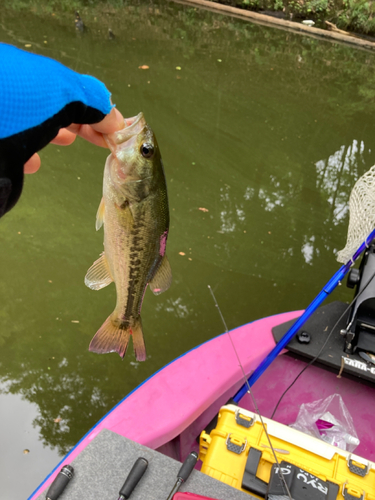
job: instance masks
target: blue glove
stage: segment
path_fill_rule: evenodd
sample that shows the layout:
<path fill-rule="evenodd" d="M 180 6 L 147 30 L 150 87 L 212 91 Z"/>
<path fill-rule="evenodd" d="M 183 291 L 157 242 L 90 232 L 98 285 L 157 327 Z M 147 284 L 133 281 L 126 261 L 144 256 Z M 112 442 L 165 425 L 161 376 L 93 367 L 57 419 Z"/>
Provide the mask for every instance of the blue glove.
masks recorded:
<path fill-rule="evenodd" d="M 91 76 L 78 74 L 52 59 L 26 52 L 9 45 L 0 43 L 0 209 L 0 217 L 14 206 L 21 195 L 23 183 L 23 171 L 24 165 L 32 155 L 43 148 L 58 134 L 59 130 L 73 123 L 82 124 L 92 124 L 101 121 L 111 110 L 110 94 L 103 83 Z"/>

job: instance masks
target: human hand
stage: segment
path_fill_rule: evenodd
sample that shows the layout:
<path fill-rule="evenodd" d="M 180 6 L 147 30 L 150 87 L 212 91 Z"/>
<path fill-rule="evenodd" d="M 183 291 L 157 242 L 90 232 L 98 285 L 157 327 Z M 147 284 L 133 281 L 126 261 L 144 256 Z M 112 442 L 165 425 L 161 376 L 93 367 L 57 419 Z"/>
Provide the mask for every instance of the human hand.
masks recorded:
<path fill-rule="evenodd" d="M 104 139 L 102 134 L 110 134 L 122 129 L 124 126 L 124 119 L 121 113 L 116 108 L 112 108 L 111 112 L 100 122 L 91 125 L 83 124 L 73 124 L 65 128 L 60 129 L 57 136 L 50 143 L 64 146 L 71 145 L 78 135 L 89 142 L 101 147 L 108 148 L 108 146 Z M 40 167 L 41 161 L 39 156 L 36 152 L 24 165 L 24 173 L 31 174 L 36 172 Z"/>
<path fill-rule="evenodd" d="M 123 127 L 123 117 L 113 106 L 110 99 L 110 93 L 102 82 L 91 76 L 76 73 L 55 60 L 18 49 L 10 45 L 0 43 L 0 185 L 0 217 L 15 205 L 22 192 L 24 171 L 30 173 L 37 171 L 40 165 L 40 158 L 36 153 L 51 142 L 62 145 L 71 144 L 78 135 L 95 144 L 106 147 L 101 133 L 111 133 Z"/>

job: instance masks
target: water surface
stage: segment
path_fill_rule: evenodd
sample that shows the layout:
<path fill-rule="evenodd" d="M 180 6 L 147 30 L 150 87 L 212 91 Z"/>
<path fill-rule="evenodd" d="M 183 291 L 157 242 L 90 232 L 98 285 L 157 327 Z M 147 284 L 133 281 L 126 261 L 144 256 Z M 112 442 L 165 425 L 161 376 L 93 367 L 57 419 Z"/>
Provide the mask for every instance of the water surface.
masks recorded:
<path fill-rule="evenodd" d="M 76 71 L 92 74 L 106 82 L 120 111 L 128 117 L 143 111 L 157 137 L 162 152 L 169 191 L 171 226 L 167 249 L 174 279 L 170 290 L 157 297 L 147 290 L 142 315 L 148 357 L 145 363 L 137 363 L 130 349 L 123 362 L 116 354 L 98 355 L 88 352 L 89 341 L 115 305 L 114 285 L 95 293 L 84 286 L 84 274 L 102 250 L 103 232 L 95 232 L 95 215 L 101 196 L 102 174 L 107 152 L 79 140 L 69 148 L 49 146 L 42 152 L 42 167 L 38 174 L 27 177 L 23 195 L 15 209 L 0 221 L 1 261 L 0 308 L 0 480 L 3 498 L 14 500 L 27 497 L 61 457 L 118 401 L 162 366 L 189 349 L 223 332 L 223 327 L 206 286 L 211 285 L 230 329 L 263 316 L 306 307 L 338 267 L 334 253 L 345 245 L 348 216 L 347 203 L 354 181 L 375 163 L 373 131 L 374 93 L 374 55 L 352 48 L 170 3 L 124 5 L 117 13 L 106 7 L 104 14 L 87 9 L 84 19 L 90 30 L 82 35 L 74 33 L 74 12 L 70 19 L 51 15 L 40 17 L 29 13 L 0 11 L 0 40 L 58 59 Z M 342 286 L 334 298 L 351 297 Z M 116 40 L 107 40 L 108 26 L 115 32 Z"/>

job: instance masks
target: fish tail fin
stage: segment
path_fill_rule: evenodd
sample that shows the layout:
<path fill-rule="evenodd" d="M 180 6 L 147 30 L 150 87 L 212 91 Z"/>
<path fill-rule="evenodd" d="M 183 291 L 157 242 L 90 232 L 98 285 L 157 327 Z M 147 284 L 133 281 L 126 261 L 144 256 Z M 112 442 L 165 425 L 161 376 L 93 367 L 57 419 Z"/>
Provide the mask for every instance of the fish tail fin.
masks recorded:
<path fill-rule="evenodd" d="M 142 330 L 141 320 L 136 321 L 135 325 L 131 327 L 122 325 L 123 324 L 116 325 L 112 320 L 112 316 L 109 316 L 90 342 L 89 351 L 101 354 L 113 352 L 117 352 L 122 359 L 125 356 L 131 334 L 133 337 L 133 345 L 137 361 L 144 361 L 146 358 L 146 353 Z"/>

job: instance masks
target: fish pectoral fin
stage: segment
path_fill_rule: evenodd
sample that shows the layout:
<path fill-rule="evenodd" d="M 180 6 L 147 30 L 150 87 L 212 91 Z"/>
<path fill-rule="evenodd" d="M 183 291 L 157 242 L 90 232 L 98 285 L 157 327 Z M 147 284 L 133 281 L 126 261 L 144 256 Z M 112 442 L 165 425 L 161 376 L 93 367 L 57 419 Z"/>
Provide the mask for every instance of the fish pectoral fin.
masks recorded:
<path fill-rule="evenodd" d="M 112 315 L 110 315 L 92 339 L 89 347 L 89 351 L 101 354 L 105 353 L 116 352 L 120 355 L 121 358 L 124 358 L 129 343 L 130 337 L 133 337 L 133 346 L 136 358 L 139 361 L 145 361 L 146 357 L 146 351 L 143 338 L 141 318 L 138 318 L 133 326 L 125 326 L 120 323 L 116 324 L 112 320 Z"/>
<path fill-rule="evenodd" d="M 157 271 L 152 279 L 149 283 L 150 288 L 155 295 L 157 295 L 165 291 L 170 287 L 172 280 L 172 273 L 168 258 L 166 254 L 165 254 Z"/>
<path fill-rule="evenodd" d="M 113 280 L 112 276 L 111 276 L 109 267 L 104 251 L 100 257 L 92 265 L 87 272 L 85 278 L 85 285 L 93 290 L 98 290 L 105 287 L 110 284 Z"/>
<path fill-rule="evenodd" d="M 96 230 L 99 230 L 103 224 L 104 223 L 104 219 L 105 207 L 104 197 L 102 197 L 97 213 L 96 218 Z"/>

